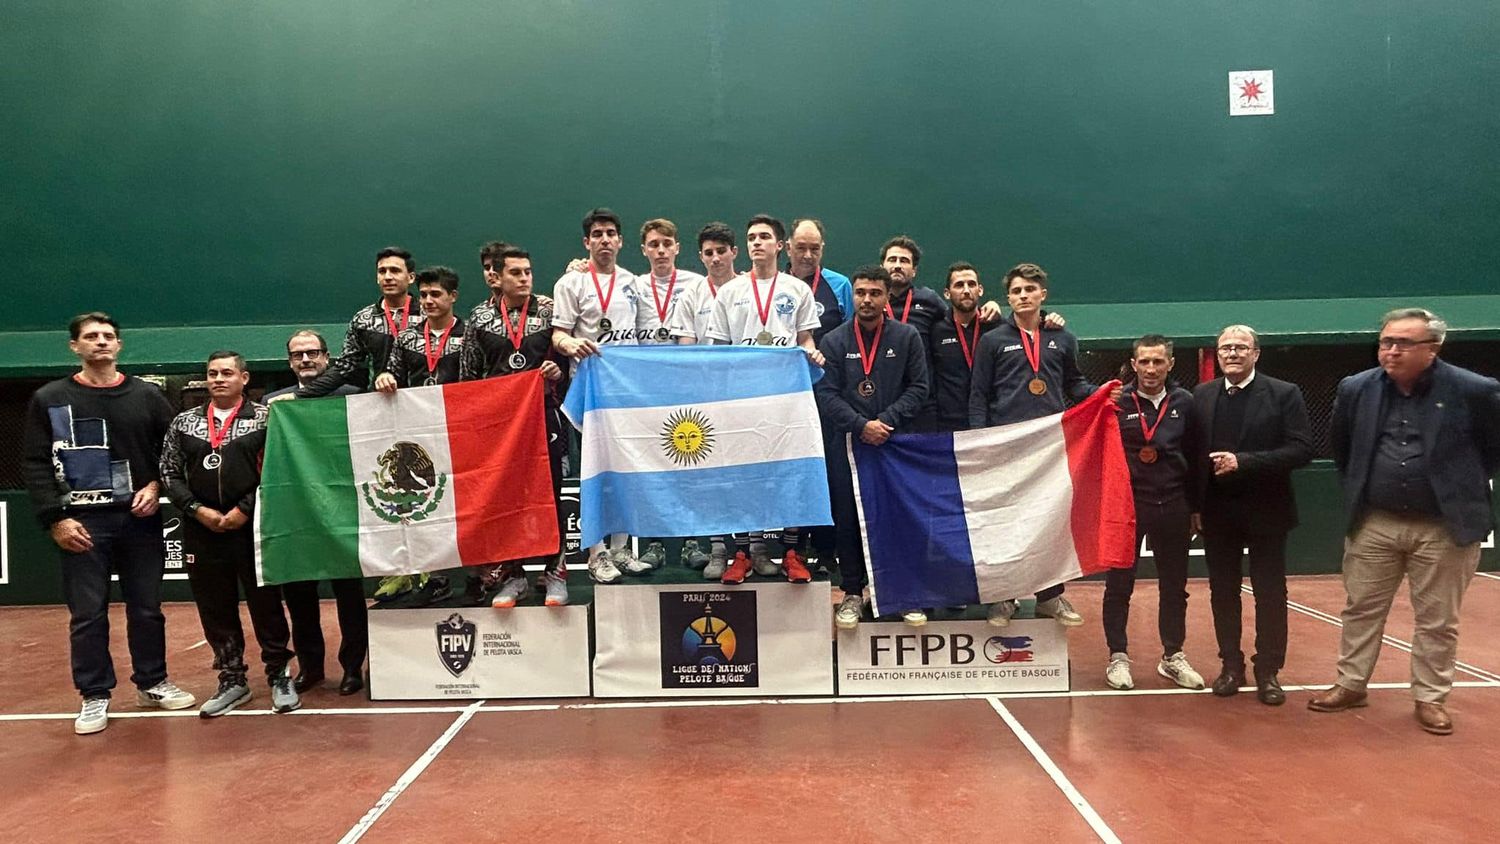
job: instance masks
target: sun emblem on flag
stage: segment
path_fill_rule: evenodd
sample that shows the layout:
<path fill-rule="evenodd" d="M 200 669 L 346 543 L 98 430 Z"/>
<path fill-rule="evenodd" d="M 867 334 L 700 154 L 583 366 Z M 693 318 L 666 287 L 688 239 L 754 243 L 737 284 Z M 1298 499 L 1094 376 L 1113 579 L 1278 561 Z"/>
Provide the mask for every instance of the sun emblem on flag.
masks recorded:
<path fill-rule="evenodd" d="M 436 510 L 444 495 L 448 475 L 438 472 L 430 456 L 420 444 L 401 440 L 393 444 L 377 458 L 373 483 L 367 482 L 360 486 L 365 503 L 382 520 L 391 523 L 407 524 L 425 519 Z"/>
<path fill-rule="evenodd" d="M 660 443 L 665 455 L 679 466 L 693 466 L 707 459 L 713 450 L 715 438 L 713 425 L 702 412 L 692 409 L 679 409 L 668 416 L 662 427 Z"/>

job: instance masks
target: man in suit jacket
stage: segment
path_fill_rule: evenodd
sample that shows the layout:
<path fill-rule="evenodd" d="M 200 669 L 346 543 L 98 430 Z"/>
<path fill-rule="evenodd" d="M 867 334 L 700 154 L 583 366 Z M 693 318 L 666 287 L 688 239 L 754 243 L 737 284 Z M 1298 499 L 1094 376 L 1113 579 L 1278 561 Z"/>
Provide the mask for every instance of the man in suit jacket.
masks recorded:
<path fill-rule="evenodd" d="M 1312 460 L 1311 426 L 1303 397 L 1298 386 L 1257 373 L 1258 335 L 1247 325 L 1231 325 L 1222 330 L 1217 341 L 1217 357 L 1223 377 L 1196 386 L 1194 398 L 1199 437 L 1198 481 L 1203 510 L 1193 518 L 1203 537 L 1210 580 L 1210 600 L 1223 671 L 1212 685 L 1215 696 L 1234 696 L 1246 679 L 1241 639 L 1242 617 L 1241 593 L 1243 551 L 1248 548 L 1248 567 L 1256 604 L 1254 672 L 1259 701 L 1278 706 L 1286 700 L 1276 676 L 1286 660 L 1287 624 L 1285 543 L 1288 532 L 1298 524 L 1290 474 Z"/>
<path fill-rule="evenodd" d="M 1453 681 L 1461 600 L 1480 560 L 1479 542 L 1495 528 L 1488 481 L 1500 467 L 1500 382 L 1438 360 L 1447 325 L 1430 311 L 1411 307 L 1386 314 L 1379 339 L 1378 367 L 1344 378 L 1337 391 L 1332 428 L 1334 458 L 1342 479 L 1348 536 L 1343 564 L 1347 595 L 1336 684 L 1309 702 L 1309 709 L 1328 712 L 1363 706 L 1389 609 L 1404 574 L 1409 581 L 1415 617 L 1411 667 L 1416 719 L 1424 730 L 1443 736 L 1452 732 L 1452 720 L 1443 707 Z"/>

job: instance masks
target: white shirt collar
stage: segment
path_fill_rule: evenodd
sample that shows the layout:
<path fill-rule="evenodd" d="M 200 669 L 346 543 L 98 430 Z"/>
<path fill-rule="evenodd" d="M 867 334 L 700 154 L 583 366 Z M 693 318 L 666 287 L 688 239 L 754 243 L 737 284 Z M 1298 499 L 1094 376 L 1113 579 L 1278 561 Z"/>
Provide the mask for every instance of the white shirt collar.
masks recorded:
<path fill-rule="evenodd" d="M 1249 375 L 1244 380 L 1237 384 L 1232 384 L 1226 377 L 1224 381 L 1226 392 L 1229 387 L 1233 386 L 1242 389 L 1248 387 L 1254 379 L 1256 372 L 1252 369 Z"/>
<path fill-rule="evenodd" d="M 1148 394 L 1137 389 L 1137 395 L 1150 401 L 1154 406 L 1159 407 L 1162 401 L 1167 396 L 1167 390 L 1165 384 L 1160 391 L 1154 394 Z"/>

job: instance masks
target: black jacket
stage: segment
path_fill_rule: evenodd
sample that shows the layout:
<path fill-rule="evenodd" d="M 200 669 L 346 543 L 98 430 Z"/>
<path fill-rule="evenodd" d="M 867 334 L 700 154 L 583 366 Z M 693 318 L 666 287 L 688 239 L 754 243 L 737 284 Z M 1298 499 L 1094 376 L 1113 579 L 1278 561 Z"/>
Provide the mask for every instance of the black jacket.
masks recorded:
<path fill-rule="evenodd" d="M 1437 428 L 1422 432 L 1423 438 L 1432 437 L 1427 463 L 1430 478 L 1444 521 L 1457 545 L 1482 541 L 1495 527 L 1489 482 L 1500 468 L 1500 382 L 1436 359 L 1431 368 L 1432 383 L 1427 397 Z M 1353 533 L 1363 514 L 1367 483 L 1384 416 L 1388 376 L 1378 367 L 1344 378 L 1337 387 L 1331 430 L 1333 457 L 1342 481 L 1347 531 Z"/>
<path fill-rule="evenodd" d="M 1140 399 L 1140 412 L 1145 413 L 1145 427 L 1154 427 L 1151 442 L 1147 442 L 1136 406 L 1137 385 L 1131 384 L 1123 389 L 1117 412 L 1124 449 L 1131 475 L 1133 492 L 1138 501 L 1161 503 L 1186 498 L 1194 513 L 1199 510 L 1198 486 L 1195 471 L 1199 453 L 1196 444 L 1198 432 L 1195 422 L 1196 410 L 1192 393 L 1179 386 L 1169 386 L 1164 401 L 1166 417 L 1159 420 L 1160 410 L 1148 400 Z M 1141 462 L 1140 451 L 1149 444 L 1157 451 L 1157 459 L 1150 463 Z"/>
<path fill-rule="evenodd" d="M 1077 339 L 1067 330 L 1040 331 L 1041 356 L 1039 373 L 1033 370 L 1024 352 L 1020 331 L 1015 324 L 1013 315 L 1009 315 L 994 329 L 983 335 L 979 349 L 976 353 L 969 400 L 969 428 L 981 428 L 1029 420 L 1060 412 L 1090 396 L 1097 388 L 1085 379 L 1077 367 Z M 1047 385 L 1047 391 L 1041 395 L 1030 394 L 1028 383 L 1038 375 Z"/>
<path fill-rule="evenodd" d="M 1226 386 L 1222 377 L 1197 385 L 1194 391 L 1197 429 L 1197 475 L 1205 523 L 1217 518 L 1247 520 L 1251 530 L 1284 533 L 1299 524 L 1290 476 L 1292 471 L 1311 462 L 1313 451 L 1311 427 L 1303 395 L 1298 386 L 1257 372 L 1243 396 L 1248 399 L 1243 424 L 1234 449 L 1239 467 L 1234 473 L 1215 479 L 1210 454 L 1216 403 Z"/>
<path fill-rule="evenodd" d="M 433 372 L 427 370 L 427 345 L 430 341 L 435 347 L 442 338 L 442 332 L 429 331 L 425 322 L 401 332 L 393 342 L 383 371 L 392 375 L 401 388 L 453 383 L 460 381 L 460 359 L 468 337 L 463 319 L 455 316 Z"/>
<path fill-rule="evenodd" d="M 267 406 L 247 400 L 242 404 L 218 450 L 220 457 L 215 467 L 209 468 L 204 461 L 214 450 L 210 447 L 207 420 L 208 404 L 185 411 L 174 418 L 163 441 L 160 469 L 166 493 L 179 509 L 190 514 L 200 506 L 208 506 L 222 513 L 238 508 L 247 516 L 253 516 L 265 443 L 268 414 Z"/>
<path fill-rule="evenodd" d="M 826 360 L 824 375 L 813 387 L 822 420 L 825 437 L 840 437 L 846 433 L 858 434 L 870 419 L 878 419 L 899 432 L 905 431 L 924 403 L 928 389 L 928 376 L 921 337 L 915 328 L 886 318 L 869 378 L 875 383 L 875 392 L 870 398 L 859 395 L 858 386 L 865 378 L 854 334 L 859 320 L 845 322 L 824 336 L 820 349 Z M 872 337 L 864 336 L 867 351 Z"/>
<path fill-rule="evenodd" d="M 376 373 L 382 370 L 389 358 L 396 335 L 406 328 L 419 328 L 425 320 L 415 296 L 409 296 L 410 313 L 398 312 L 392 317 L 396 330 L 392 331 L 381 300 L 360 310 L 352 317 L 345 336 L 341 353 L 322 374 L 307 385 L 298 387 L 296 394 L 299 398 L 330 396 L 341 384 L 348 384 L 362 391 L 369 390 L 372 380 L 372 368 Z"/>

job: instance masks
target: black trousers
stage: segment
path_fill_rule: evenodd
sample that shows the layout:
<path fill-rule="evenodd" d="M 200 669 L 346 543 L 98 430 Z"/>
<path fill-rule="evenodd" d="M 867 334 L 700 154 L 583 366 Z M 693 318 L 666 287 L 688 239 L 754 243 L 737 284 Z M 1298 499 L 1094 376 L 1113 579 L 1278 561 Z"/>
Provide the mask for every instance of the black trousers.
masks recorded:
<path fill-rule="evenodd" d="M 321 610 L 317 580 L 285 584 L 281 587 L 290 619 L 292 639 L 301 672 L 323 672 L 325 644 L 321 622 Z M 346 578 L 328 581 L 335 599 L 341 637 L 338 660 L 345 674 L 361 674 L 368 647 L 368 620 L 363 578 Z"/>
<path fill-rule="evenodd" d="M 1190 509 L 1184 498 L 1160 503 L 1135 500 L 1137 526 L 1136 545 L 1139 550 L 1143 537 L 1149 540 L 1158 574 L 1159 601 L 1158 626 L 1164 658 L 1183 649 L 1187 601 L 1186 581 L 1191 536 Z M 1102 606 L 1103 627 L 1110 652 L 1128 653 L 1127 631 L 1130 603 L 1136 578 L 1136 566 L 1125 569 L 1109 569 L 1106 574 L 1106 586 Z M 1138 550 L 1136 565 L 1141 561 Z"/>
<path fill-rule="evenodd" d="M 245 682 L 247 670 L 244 660 L 245 639 L 239 611 L 240 589 L 243 588 L 254 632 L 268 679 L 283 671 L 294 654 L 289 648 L 289 627 L 283 610 L 280 586 L 257 586 L 254 562 L 253 535 L 249 527 L 226 533 L 214 533 L 188 516 L 184 521 L 184 551 L 187 556 L 189 581 L 206 639 L 214 653 L 214 663 L 221 681 Z"/>
<path fill-rule="evenodd" d="M 1248 547 L 1248 568 L 1255 601 L 1255 638 L 1254 673 L 1257 678 L 1279 671 L 1284 665 L 1287 645 L 1286 531 L 1256 530 L 1248 518 L 1215 518 L 1211 512 L 1204 512 L 1204 542 L 1210 582 L 1210 598 L 1220 658 L 1226 669 L 1243 670 L 1245 661 L 1241 648 L 1242 616 L 1241 586 L 1243 579 L 1242 562 Z"/>
<path fill-rule="evenodd" d="M 843 437 L 825 439 L 825 458 L 830 490 L 830 502 L 834 525 L 834 536 L 840 576 L 840 588 L 847 594 L 860 594 L 868 581 L 857 507 L 853 487 L 853 478 Z"/>
<path fill-rule="evenodd" d="M 131 682 L 139 689 L 148 689 L 167 678 L 164 619 L 161 609 L 161 586 L 164 569 L 161 516 L 135 518 L 123 507 L 68 514 L 85 526 L 93 541 L 92 549 L 76 554 L 60 550 L 63 590 L 70 613 L 70 645 L 73 682 L 83 698 L 108 697 L 117 682 L 109 646 L 109 618 L 110 574 L 112 568 L 118 575 L 125 608 L 127 641 L 133 668 Z"/>

